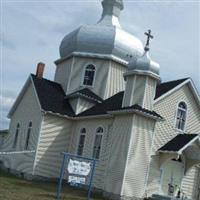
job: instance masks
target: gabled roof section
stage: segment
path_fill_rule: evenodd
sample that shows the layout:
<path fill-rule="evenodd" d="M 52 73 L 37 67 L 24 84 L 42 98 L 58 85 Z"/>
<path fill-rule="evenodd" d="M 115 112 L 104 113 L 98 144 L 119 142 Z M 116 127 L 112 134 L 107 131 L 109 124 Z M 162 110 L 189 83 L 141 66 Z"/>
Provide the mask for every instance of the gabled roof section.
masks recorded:
<path fill-rule="evenodd" d="M 154 104 L 155 103 L 159 102 L 159 101 L 175 92 L 187 84 L 188 84 L 189 87 L 198 105 L 200 106 L 200 97 L 198 92 L 191 78 L 184 78 L 186 79 L 181 79 L 173 81 L 163 83 L 157 86 L 155 98 Z"/>
<path fill-rule="evenodd" d="M 67 95 L 66 98 L 82 97 L 87 99 L 93 101 L 100 103 L 104 100 L 103 99 L 87 88 L 84 88 L 80 89 L 72 93 Z"/>
<path fill-rule="evenodd" d="M 99 115 L 103 115 L 108 114 L 107 111 L 110 110 L 117 110 L 121 108 L 124 92 L 120 92 L 111 97 L 105 100 L 101 103 L 96 104 L 95 106 L 79 114 L 78 117 L 85 116 Z"/>
<path fill-rule="evenodd" d="M 31 75 L 35 88 L 41 107 L 42 110 L 55 113 L 56 114 L 58 114 L 70 116 L 74 116 L 74 113 L 67 99 L 65 99 L 66 96 L 60 84 L 57 83 L 43 78 L 41 79 L 37 78 L 35 75 L 31 74 Z"/>
<path fill-rule="evenodd" d="M 76 116 L 78 117 L 82 117 L 98 115 L 106 115 L 112 113 L 112 114 L 122 112 L 133 112 L 156 118 L 163 119 L 161 116 L 154 111 L 152 111 L 145 109 L 138 105 L 134 105 L 129 107 L 122 107 L 122 104 L 124 92 L 120 92 L 115 95 L 107 99 L 101 103 L 96 104 L 95 106 L 90 109 L 83 112 Z"/>
<path fill-rule="evenodd" d="M 118 111 L 116 112 L 124 111 L 128 112 L 132 111 L 138 113 L 138 114 L 142 114 L 148 116 L 156 118 L 159 118 L 161 120 L 164 118 L 156 112 L 155 111 L 151 111 L 147 109 L 143 108 L 137 104 L 135 104 L 135 105 L 127 107 L 123 107 L 117 110 L 109 110 L 109 112 Z"/>
<path fill-rule="evenodd" d="M 178 135 L 163 146 L 157 151 L 160 152 L 178 152 L 182 150 L 183 151 L 188 145 L 189 144 L 195 140 L 199 138 L 198 134 L 180 134 Z"/>
<path fill-rule="evenodd" d="M 185 81 L 189 79 L 190 78 L 183 78 L 185 79 L 181 79 L 167 82 L 162 83 L 157 86 L 156 91 L 155 99 L 159 99 L 158 98 L 171 90 Z"/>
<path fill-rule="evenodd" d="M 24 95 L 27 90 L 27 89 L 31 83 L 31 81 L 30 76 L 29 76 L 20 92 L 13 104 L 9 112 L 8 113 L 7 117 L 10 118 L 13 114 L 15 111 L 17 107 Z"/>

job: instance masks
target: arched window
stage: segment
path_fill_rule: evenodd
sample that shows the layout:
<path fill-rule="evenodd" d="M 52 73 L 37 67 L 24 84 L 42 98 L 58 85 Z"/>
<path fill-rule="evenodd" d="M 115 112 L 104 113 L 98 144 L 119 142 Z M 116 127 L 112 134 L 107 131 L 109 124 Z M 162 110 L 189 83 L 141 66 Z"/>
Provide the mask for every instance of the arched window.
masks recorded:
<path fill-rule="evenodd" d="M 176 118 L 176 128 L 180 130 L 184 131 L 185 127 L 186 120 L 187 106 L 185 102 L 180 102 L 178 105 L 177 113 Z"/>
<path fill-rule="evenodd" d="M 27 134 L 25 145 L 25 150 L 28 150 L 29 148 L 30 134 L 31 134 L 32 126 L 32 122 L 29 122 Z"/>
<path fill-rule="evenodd" d="M 16 127 L 15 137 L 14 140 L 13 147 L 15 150 L 17 143 L 18 137 L 20 128 L 20 124 L 18 123 Z"/>
<path fill-rule="evenodd" d="M 77 155 L 83 156 L 81 155 L 83 155 L 83 151 L 85 142 L 86 133 L 86 129 L 84 128 L 83 127 L 80 131 L 79 142 L 78 146 Z"/>
<path fill-rule="evenodd" d="M 85 69 L 84 77 L 83 81 L 83 85 L 88 86 L 92 86 L 94 81 L 95 71 L 95 66 L 91 64 L 89 64 Z"/>
<path fill-rule="evenodd" d="M 93 149 L 93 158 L 98 159 L 100 158 L 101 146 L 102 142 L 103 132 L 104 131 L 102 127 L 98 127 L 96 131 L 96 133 Z"/>

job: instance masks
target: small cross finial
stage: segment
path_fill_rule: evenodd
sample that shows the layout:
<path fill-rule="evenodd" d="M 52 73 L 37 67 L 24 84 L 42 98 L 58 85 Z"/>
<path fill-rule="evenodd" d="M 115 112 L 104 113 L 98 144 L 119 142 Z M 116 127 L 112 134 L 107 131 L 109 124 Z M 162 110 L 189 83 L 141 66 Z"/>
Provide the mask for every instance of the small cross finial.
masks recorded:
<path fill-rule="evenodd" d="M 148 32 L 145 32 L 146 37 L 147 35 L 147 40 L 145 48 L 145 51 L 149 51 L 149 47 L 150 39 L 153 39 L 154 38 L 152 34 L 151 36 L 151 30 L 148 30 Z"/>

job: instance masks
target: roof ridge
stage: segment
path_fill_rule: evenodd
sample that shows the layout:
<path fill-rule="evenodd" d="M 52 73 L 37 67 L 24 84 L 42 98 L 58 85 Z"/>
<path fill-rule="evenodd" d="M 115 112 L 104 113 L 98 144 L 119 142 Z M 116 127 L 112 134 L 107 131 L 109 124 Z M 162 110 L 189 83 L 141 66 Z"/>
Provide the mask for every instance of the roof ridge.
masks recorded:
<path fill-rule="evenodd" d="M 191 79 L 191 77 L 185 77 L 187 78 L 183 78 L 175 80 L 168 81 L 160 83 L 159 85 L 170 83 L 174 82 L 183 81 L 188 80 L 186 79 Z"/>
<path fill-rule="evenodd" d="M 54 81 L 50 80 L 46 78 L 41 78 L 43 79 L 39 79 L 42 80 L 47 81 L 54 84 L 58 85 L 62 87 L 61 84 Z M 32 76 L 37 79 L 38 79 L 36 75 L 32 73 L 31 72 L 31 76 Z"/>

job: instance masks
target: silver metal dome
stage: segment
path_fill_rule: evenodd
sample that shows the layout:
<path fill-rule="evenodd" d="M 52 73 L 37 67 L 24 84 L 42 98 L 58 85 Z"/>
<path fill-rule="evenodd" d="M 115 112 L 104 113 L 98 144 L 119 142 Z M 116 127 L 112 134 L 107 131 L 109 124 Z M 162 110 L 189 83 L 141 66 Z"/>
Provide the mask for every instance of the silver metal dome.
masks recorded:
<path fill-rule="evenodd" d="M 74 53 L 78 54 L 84 53 L 85 55 L 89 54 L 98 55 L 110 55 L 117 58 L 122 60 L 128 62 L 135 57 L 142 56 L 144 52 L 144 48 L 142 43 L 139 39 L 123 30 L 122 29 L 119 22 L 119 18 L 120 12 L 123 8 L 123 4 L 122 0 L 105 0 L 102 2 L 103 10 L 102 17 L 98 23 L 94 25 L 88 25 L 82 26 L 77 29 L 69 34 L 65 36 L 61 43 L 60 48 L 60 54 L 61 58 L 67 57 Z"/>
<path fill-rule="evenodd" d="M 137 57 L 139 58 L 133 59 L 130 63 L 129 61 L 128 67 L 128 71 L 138 71 L 146 73 L 149 73 L 155 75 L 157 77 L 159 77 L 160 71 L 160 65 L 152 60 L 149 55 L 149 51 L 146 51 L 142 57 Z"/>

